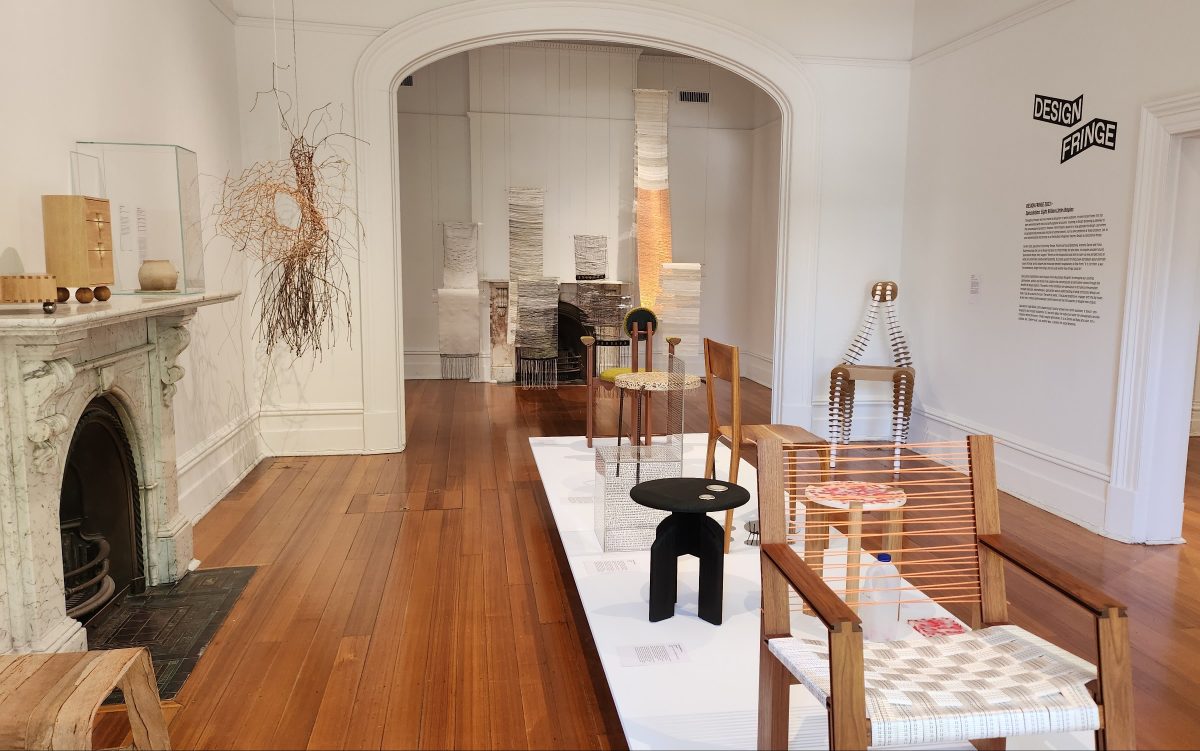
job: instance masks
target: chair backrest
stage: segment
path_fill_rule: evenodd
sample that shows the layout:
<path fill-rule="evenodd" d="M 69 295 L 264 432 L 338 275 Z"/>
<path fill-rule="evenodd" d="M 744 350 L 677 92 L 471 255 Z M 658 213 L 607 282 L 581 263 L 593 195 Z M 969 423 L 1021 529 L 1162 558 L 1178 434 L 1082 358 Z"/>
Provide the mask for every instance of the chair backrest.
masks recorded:
<path fill-rule="evenodd" d="M 730 383 L 730 395 L 731 403 L 729 424 L 733 433 L 732 441 L 740 446 L 741 438 L 740 360 L 740 356 L 738 347 L 721 343 L 710 339 L 704 338 L 705 379 L 709 420 L 709 435 L 715 435 L 721 423 L 716 394 L 716 380 L 724 381 Z"/>
<path fill-rule="evenodd" d="M 840 450 L 836 469 L 827 467 L 828 444 L 784 444 L 770 439 L 757 444 L 761 543 L 786 543 L 804 551 L 806 560 L 815 560 L 827 548 L 857 547 L 864 551 L 856 567 L 854 559 L 824 552 L 826 559 L 837 564 L 817 571 L 835 591 L 863 587 L 860 568 L 873 562 L 871 555 L 888 552 L 902 579 L 902 586 L 876 602 L 899 603 L 935 601 L 974 626 L 981 624 L 981 607 L 988 623 L 1005 620 L 1003 567 L 988 556 L 982 568 L 977 535 L 1000 533 L 992 436 L 969 436 L 967 441 L 900 445 L 900 470 L 894 469 L 896 443 L 856 445 Z M 860 504 L 895 502 L 902 497 L 904 506 L 890 520 L 885 511 L 863 511 L 861 525 L 855 525 L 845 509 Z"/>

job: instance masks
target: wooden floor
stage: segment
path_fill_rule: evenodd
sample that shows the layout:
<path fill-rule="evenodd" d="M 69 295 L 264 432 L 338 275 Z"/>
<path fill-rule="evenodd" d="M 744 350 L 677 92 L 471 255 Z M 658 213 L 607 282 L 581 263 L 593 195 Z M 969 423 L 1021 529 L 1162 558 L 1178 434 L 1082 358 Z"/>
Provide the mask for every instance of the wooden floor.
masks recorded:
<path fill-rule="evenodd" d="M 459 382 L 415 381 L 407 383 L 409 442 L 404 454 L 359 457 L 312 457 L 267 459 L 204 518 L 195 530 L 196 554 L 205 567 L 256 565 L 261 568 L 183 689 L 170 725 L 175 748 L 605 748 L 625 745 L 569 577 L 564 580 L 561 552 L 527 439 L 531 435 L 582 435 L 583 389 L 536 391 Z M 1194 747 L 1200 737 L 1200 556 L 1192 546 L 1128 546 L 1101 538 L 1007 496 L 1002 507 L 1004 530 L 1061 566 L 1123 598 L 1131 614 L 1139 745 L 1145 748 Z M 1030 582 L 1009 574 L 1012 619 L 1087 656 L 1091 651 L 1088 622 Z M 1193 443 L 1185 537 L 1200 537 L 1200 446 Z M 769 390 L 747 383 L 743 390 L 745 422 L 768 421 Z M 688 404 L 689 430 L 704 429 L 703 399 Z M 607 413 L 599 431 L 613 430 Z"/>

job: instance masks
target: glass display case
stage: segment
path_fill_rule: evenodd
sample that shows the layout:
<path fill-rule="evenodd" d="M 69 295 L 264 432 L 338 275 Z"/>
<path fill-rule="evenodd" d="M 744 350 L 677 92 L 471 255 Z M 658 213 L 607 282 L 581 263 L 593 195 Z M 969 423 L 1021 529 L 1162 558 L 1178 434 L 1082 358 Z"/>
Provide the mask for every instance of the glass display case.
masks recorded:
<path fill-rule="evenodd" d="M 115 280 L 112 290 L 115 294 L 143 292 L 138 273 L 148 261 L 168 261 L 178 272 L 178 280 L 174 290 L 155 289 L 155 294 L 204 290 L 203 245 L 197 158 L 195 152 L 176 145 L 82 141 L 76 144 L 71 158 L 73 189 L 76 194 L 109 199 L 111 207 Z M 149 266 L 159 272 L 151 276 L 161 278 L 162 262 Z"/>

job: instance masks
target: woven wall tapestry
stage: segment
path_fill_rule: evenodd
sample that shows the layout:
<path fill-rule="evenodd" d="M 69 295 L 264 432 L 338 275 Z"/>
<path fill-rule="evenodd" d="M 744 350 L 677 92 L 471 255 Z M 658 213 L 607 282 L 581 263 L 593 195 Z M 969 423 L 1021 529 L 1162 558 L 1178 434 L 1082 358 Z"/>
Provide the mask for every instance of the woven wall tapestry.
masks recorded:
<path fill-rule="evenodd" d="M 682 340 L 676 349 L 677 355 L 690 363 L 702 363 L 702 342 L 699 335 L 699 320 L 702 283 L 702 265 L 697 263 L 664 263 L 661 267 L 662 286 L 659 298 L 659 317 L 664 337 L 677 336 Z"/>
<path fill-rule="evenodd" d="M 595 280 L 604 279 L 607 275 L 607 250 L 608 240 L 607 236 L 593 235 L 577 235 L 573 236 L 574 240 L 575 260 L 575 280 Z"/>
<path fill-rule="evenodd" d="M 473 379 L 476 375 L 480 336 L 480 309 L 478 289 L 456 289 L 444 288 L 438 290 L 439 347 L 441 364 L 441 378 L 446 379 Z"/>
<path fill-rule="evenodd" d="M 596 339 L 603 341 L 614 341 L 622 338 L 621 326 L 624 316 L 630 305 L 629 297 L 622 294 L 621 285 L 616 283 L 594 282 L 579 282 L 577 286 L 577 304 L 587 317 L 587 322 L 594 327 Z M 627 366 L 629 358 L 629 346 L 607 346 L 601 345 L 594 348 L 598 372 L 613 367 Z M 595 392 L 600 395 L 614 395 L 612 391 L 604 388 Z"/>
<path fill-rule="evenodd" d="M 521 281 L 521 293 L 517 303 L 519 324 L 515 342 L 518 349 L 518 379 L 525 388 L 554 388 L 557 384 L 558 319 L 559 283 L 553 278 Z"/>
<path fill-rule="evenodd" d="M 459 221 L 451 221 L 442 223 L 442 232 L 444 259 L 443 268 L 443 284 L 444 288 L 465 289 L 477 289 L 479 280 L 478 265 L 478 224 Z"/>
<path fill-rule="evenodd" d="M 540 279 L 544 276 L 543 245 L 544 190 L 536 188 L 509 187 L 508 192 L 509 220 L 509 312 L 508 341 L 515 344 L 519 326 L 521 282 Z"/>
<path fill-rule="evenodd" d="M 664 90 L 635 89 L 635 181 L 636 193 L 635 210 L 638 280 L 638 292 L 641 306 L 654 308 L 661 288 L 660 276 L 662 264 L 672 262 L 670 197 L 668 179 L 668 92 Z"/>

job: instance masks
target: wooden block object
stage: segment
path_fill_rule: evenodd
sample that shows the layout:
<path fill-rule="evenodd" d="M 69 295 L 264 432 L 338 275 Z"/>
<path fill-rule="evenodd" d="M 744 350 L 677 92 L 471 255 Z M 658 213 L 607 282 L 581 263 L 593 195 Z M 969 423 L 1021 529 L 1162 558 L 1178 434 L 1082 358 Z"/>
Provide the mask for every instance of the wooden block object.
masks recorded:
<path fill-rule="evenodd" d="M 68 195 L 43 195 L 42 205 L 47 273 L 55 276 L 60 287 L 94 287 L 112 284 L 114 280 L 112 253 L 113 249 L 110 206 L 107 199 Z"/>
<path fill-rule="evenodd" d="M 170 741 L 161 707 L 149 652 L 143 648 L 70 653 L 0 655 L 0 749 L 91 749 L 93 717 L 113 688 L 120 687 L 126 700 L 134 747 L 140 749 L 170 749 Z"/>
<path fill-rule="evenodd" d="M 0 277 L 0 303 L 43 303 L 56 301 L 56 278 L 51 275 L 10 275 Z"/>

